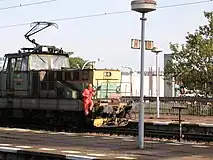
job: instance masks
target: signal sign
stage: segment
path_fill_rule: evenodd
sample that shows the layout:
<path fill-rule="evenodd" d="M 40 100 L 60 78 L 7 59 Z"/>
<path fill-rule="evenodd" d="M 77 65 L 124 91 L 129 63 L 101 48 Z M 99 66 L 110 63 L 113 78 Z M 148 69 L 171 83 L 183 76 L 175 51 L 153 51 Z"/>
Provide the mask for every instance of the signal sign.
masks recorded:
<path fill-rule="evenodd" d="M 104 72 L 104 76 L 107 77 L 111 77 L 112 73 L 110 72 Z"/>
<path fill-rule="evenodd" d="M 154 46 L 154 42 L 152 41 L 145 41 L 145 49 L 148 50 L 152 50 Z"/>
<path fill-rule="evenodd" d="M 135 39 L 131 39 L 131 48 L 134 49 L 140 49 L 141 40 Z M 146 40 L 145 43 L 145 49 L 148 50 L 152 50 L 154 47 L 154 43 L 155 42 L 151 41 Z"/>
<path fill-rule="evenodd" d="M 140 49 L 140 43 L 141 41 L 137 39 L 131 39 L 131 48 L 134 49 Z"/>

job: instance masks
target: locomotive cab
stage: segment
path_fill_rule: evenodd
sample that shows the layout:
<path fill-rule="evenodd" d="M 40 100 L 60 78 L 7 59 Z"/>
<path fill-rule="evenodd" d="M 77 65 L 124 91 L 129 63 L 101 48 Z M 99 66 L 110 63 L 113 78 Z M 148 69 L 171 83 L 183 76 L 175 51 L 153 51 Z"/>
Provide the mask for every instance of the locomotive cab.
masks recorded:
<path fill-rule="evenodd" d="M 69 55 L 65 53 L 64 54 L 62 49 L 59 50 L 54 48 L 56 47 L 52 46 L 38 46 L 40 47 L 30 48 L 23 48 L 16 53 L 8 54 L 5 55 L 3 69 L 4 71 L 8 70 L 13 71 L 21 71 L 40 70 L 55 70 L 65 68 L 70 68 L 69 59 Z"/>
<path fill-rule="evenodd" d="M 39 71 L 58 70 L 60 70 L 63 68 L 70 68 L 69 59 L 69 58 L 68 54 L 63 54 L 63 50 L 56 50 L 55 47 L 49 46 L 40 46 L 36 48 L 23 48 L 22 51 L 17 52 L 19 53 L 6 54 L 4 59 L 5 59 L 3 67 L 1 74 L 3 78 L 5 79 L 1 81 L 7 83 L 1 85 L 1 90 L 7 91 L 1 94 L 3 94 L 3 95 L 7 94 L 11 94 L 12 91 L 17 90 L 15 91 L 17 92 L 12 94 L 25 95 L 30 95 L 33 90 L 29 88 L 32 88 L 32 86 L 28 85 L 27 81 L 30 81 L 29 77 L 32 75 L 34 70 L 34 74 L 35 73 Z M 42 73 L 44 73 L 45 72 L 41 72 L 40 77 L 42 80 Z"/>

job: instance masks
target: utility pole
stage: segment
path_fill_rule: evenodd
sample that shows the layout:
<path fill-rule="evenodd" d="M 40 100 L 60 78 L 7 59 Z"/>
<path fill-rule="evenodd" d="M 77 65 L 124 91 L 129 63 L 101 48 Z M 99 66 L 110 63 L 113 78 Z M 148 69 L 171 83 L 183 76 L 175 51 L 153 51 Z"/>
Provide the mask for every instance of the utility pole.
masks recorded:
<path fill-rule="evenodd" d="M 144 59 L 145 41 L 145 23 L 146 19 L 145 17 L 145 13 L 151 12 L 155 10 L 156 10 L 156 5 L 157 5 L 155 0 L 148 0 L 150 1 L 144 0 L 133 0 L 131 3 L 131 9 L 142 14 L 141 21 L 141 58 L 140 63 L 141 61 L 140 76 L 140 101 L 139 114 L 138 137 L 138 147 L 141 149 L 145 148 L 144 147 L 144 106 L 143 102 L 144 94 Z"/>
<path fill-rule="evenodd" d="M 156 104 L 157 114 L 157 118 L 160 118 L 160 99 L 159 101 L 160 93 L 160 83 L 159 74 L 158 59 L 159 53 L 163 51 L 162 50 L 156 47 L 155 46 L 152 50 L 152 52 L 156 54 L 156 99 L 157 97 Z"/>

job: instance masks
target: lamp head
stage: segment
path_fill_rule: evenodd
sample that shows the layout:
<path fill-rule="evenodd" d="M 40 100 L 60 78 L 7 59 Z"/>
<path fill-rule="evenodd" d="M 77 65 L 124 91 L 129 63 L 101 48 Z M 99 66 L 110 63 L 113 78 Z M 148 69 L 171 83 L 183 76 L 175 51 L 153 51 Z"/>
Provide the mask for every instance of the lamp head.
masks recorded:
<path fill-rule="evenodd" d="M 157 53 L 163 52 L 163 50 L 157 47 L 153 47 L 152 52 Z"/>

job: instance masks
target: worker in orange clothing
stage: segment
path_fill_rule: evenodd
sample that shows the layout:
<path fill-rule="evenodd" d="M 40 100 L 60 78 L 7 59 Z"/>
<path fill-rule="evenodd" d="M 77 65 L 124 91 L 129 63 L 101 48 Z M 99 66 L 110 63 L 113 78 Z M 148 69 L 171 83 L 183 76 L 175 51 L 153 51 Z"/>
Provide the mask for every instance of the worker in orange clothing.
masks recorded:
<path fill-rule="evenodd" d="M 82 93 L 84 101 L 84 107 L 85 115 L 88 115 L 89 113 L 89 108 L 91 112 L 93 108 L 94 103 L 93 105 L 93 101 L 92 98 L 95 94 L 96 90 L 94 88 L 93 90 L 92 84 L 88 84 L 88 87 L 84 89 L 83 93 Z"/>

